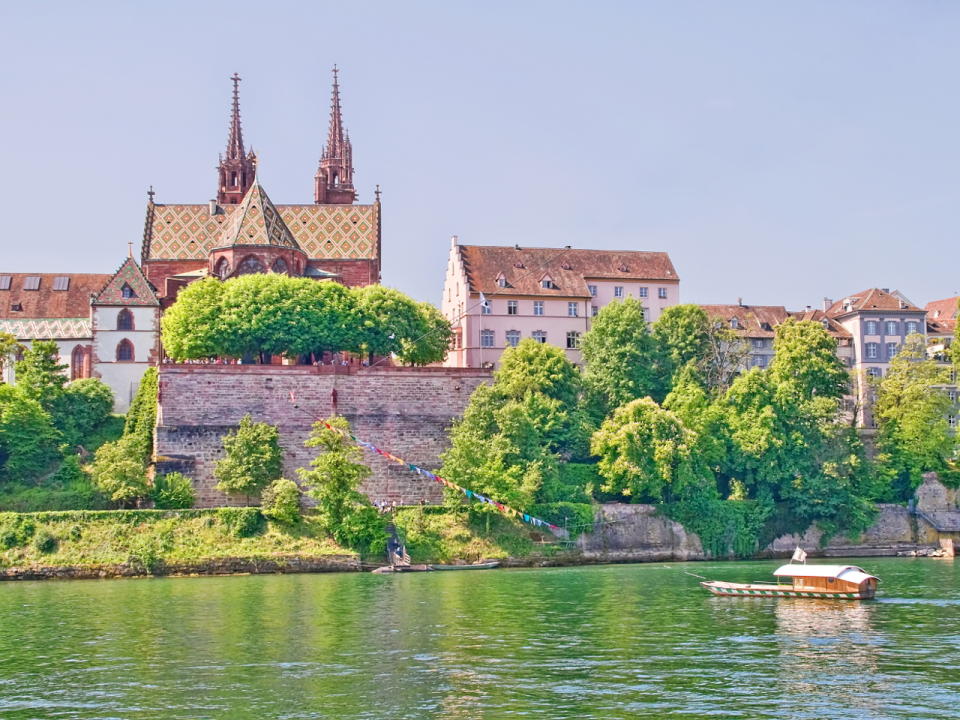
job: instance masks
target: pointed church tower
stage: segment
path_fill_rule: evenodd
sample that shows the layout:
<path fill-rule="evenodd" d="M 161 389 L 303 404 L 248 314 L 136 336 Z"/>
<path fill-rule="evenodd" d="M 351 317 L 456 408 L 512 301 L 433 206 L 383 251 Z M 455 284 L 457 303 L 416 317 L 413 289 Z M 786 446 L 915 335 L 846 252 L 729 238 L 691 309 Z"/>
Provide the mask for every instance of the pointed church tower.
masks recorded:
<path fill-rule="evenodd" d="M 247 155 L 244 148 L 240 118 L 238 82 L 242 79 L 235 72 L 231 79 L 233 83 L 233 98 L 230 128 L 225 156 L 221 154 L 218 169 L 219 182 L 216 202 L 221 205 L 236 204 L 240 203 L 254 180 L 256 159 L 252 149 Z"/>
<path fill-rule="evenodd" d="M 322 155 L 318 170 L 315 176 L 315 204 L 353 204 L 357 198 L 352 179 L 353 168 L 352 163 L 352 148 L 348 134 L 343 127 L 338 80 L 338 68 L 333 66 L 333 83 L 330 120 L 327 143 Z"/>

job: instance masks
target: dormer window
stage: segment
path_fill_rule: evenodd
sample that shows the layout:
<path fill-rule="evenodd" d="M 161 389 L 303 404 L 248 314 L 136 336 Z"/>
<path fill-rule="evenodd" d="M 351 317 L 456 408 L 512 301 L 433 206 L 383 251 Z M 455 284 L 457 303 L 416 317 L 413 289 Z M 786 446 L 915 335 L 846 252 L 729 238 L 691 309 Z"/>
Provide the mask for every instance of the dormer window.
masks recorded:
<path fill-rule="evenodd" d="M 501 272 L 496 279 L 496 283 L 498 287 L 503 288 L 507 287 L 507 281 L 505 276 Z"/>
<path fill-rule="evenodd" d="M 541 288 L 546 289 L 556 289 L 554 282 L 550 276 L 544 276 L 541 280 L 540 285 L 541 283 Z"/>
<path fill-rule="evenodd" d="M 730 327 L 733 329 L 741 329 L 741 324 L 737 317 L 733 317 L 730 321 Z"/>
<path fill-rule="evenodd" d="M 619 267 L 619 271 L 622 272 L 628 272 L 629 270 L 628 266 L 622 263 Z"/>
<path fill-rule="evenodd" d="M 772 327 L 770 323 L 768 322 L 762 322 L 761 324 L 761 328 L 766 331 L 772 331 Z"/>
<path fill-rule="evenodd" d="M 121 289 L 121 294 L 122 298 L 127 299 L 132 299 L 137 297 L 137 295 L 129 284 L 124 283 Z"/>

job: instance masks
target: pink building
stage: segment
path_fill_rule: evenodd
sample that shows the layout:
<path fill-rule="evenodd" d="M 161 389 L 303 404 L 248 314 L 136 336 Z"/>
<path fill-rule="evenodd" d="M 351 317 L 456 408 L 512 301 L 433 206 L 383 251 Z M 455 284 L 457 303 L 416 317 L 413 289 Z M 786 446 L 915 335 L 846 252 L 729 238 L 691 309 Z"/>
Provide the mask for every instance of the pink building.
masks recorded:
<path fill-rule="evenodd" d="M 531 338 L 563 348 L 571 362 L 581 363 L 580 339 L 601 307 L 615 300 L 632 296 L 642 301 L 648 322 L 655 322 L 664 308 L 679 303 L 679 278 L 667 254 L 661 252 L 585 250 L 565 248 L 532 248 L 461 245 L 454 236 L 451 245 L 441 307 L 454 329 L 454 343 L 445 364 L 452 367 L 496 367 L 504 348 L 518 344 L 521 339 Z"/>

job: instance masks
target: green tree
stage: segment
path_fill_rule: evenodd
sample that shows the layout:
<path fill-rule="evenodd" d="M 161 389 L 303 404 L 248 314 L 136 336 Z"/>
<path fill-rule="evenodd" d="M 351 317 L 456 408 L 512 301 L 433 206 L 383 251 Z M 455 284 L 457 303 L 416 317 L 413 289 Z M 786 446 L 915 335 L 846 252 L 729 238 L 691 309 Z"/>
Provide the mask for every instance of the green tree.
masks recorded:
<path fill-rule="evenodd" d="M 0 376 L 1 376 L 7 364 L 21 347 L 14 335 L 4 332 L 0 332 Z"/>
<path fill-rule="evenodd" d="M 675 414 L 658 406 L 650 397 L 634 400 L 616 409 L 593 436 L 590 449 L 599 457 L 599 473 L 606 481 L 602 489 L 607 492 L 618 493 L 631 498 L 636 502 L 669 500 L 679 496 L 688 487 L 701 484 L 706 474 L 695 456 L 696 434 L 684 426 Z"/>
<path fill-rule="evenodd" d="M 948 425 L 947 418 L 951 403 L 943 387 L 949 382 L 949 371 L 935 361 L 927 358 L 923 335 L 915 334 L 907 337 L 900 351 L 890 364 L 888 372 L 879 383 L 876 402 L 872 410 L 878 427 L 878 465 L 885 469 L 894 499 L 905 500 L 920 483 L 924 472 L 950 473 L 953 469 L 952 460 L 957 450 L 957 442 Z"/>
<path fill-rule="evenodd" d="M 597 423 L 614 409 L 635 399 L 649 396 L 661 400 L 668 389 L 669 375 L 664 356 L 648 329 L 642 304 L 631 296 L 621 301 L 608 304 L 596 316 L 590 330 L 582 337 L 581 346 L 585 367 L 583 376 L 591 411 Z"/>
<path fill-rule="evenodd" d="M 732 382 L 742 370 L 749 355 L 749 347 L 744 338 L 740 337 L 734 330 L 723 325 L 717 320 L 710 324 L 706 342 L 704 355 L 699 368 L 706 386 L 718 397 L 728 390 Z"/>
<path fill-rule="evenodd" d="M 124 436 L 131 436 L 138 456 L 144 464 L 148 463 L 153 453 L 154 430 L 156 423 L 157 408 L 159 385 L 159 376 L 157 368 L 152 367 L 147 369 L 142 377 L 135 396 L 126 415 L 124 426 Z"/>
<path fill-rule="evenodd" d="M 715 471 L 719 470 L 725 460 L 727 451 L 727 428 L 722 407 L 708 393 L 700 373 L 696 368 L 696 359 L 688 361 L 674 376 L 673 387 L 663 403 L 663 408 L 674 413 L 684 425 L 696 434 L 696 451 L 699 459 Z"/>
<path fill-rule="evenodd" d="M 15 364 L 17 384 L 27 397 L 37 400 L 45 410 L 50 411 L 63 394 L 68 379 L 64 372 L 69 366 L 60 362 L 58 346 L 52 341 L 37 341 L 24 351 L 23 359 Z"/>
<path fill-rule="evenodd" d="M 417 303 L 418 312 L 416 323 L 415 336 L 401 338 L 401 349 L 398 356 L 401 361 L 413 365 L 426 365 L 436 362 L 440 362 L 446 357 L 453 335 L 449 321 L 431 304 L 424 302 Z"/>
<path fill-rule="evenodd" d="M 326 352 L 335 352 L 344 350 L 359 352 L 363 337 L 361 327 L 363 319 L 359 306 L 358 295 L 352 289 L 335 282 L 318 282 L 306 279 L 296 279 L 295 315 L 289 322 L 298 329 L 288 344 L 288 351 L 297 355 L 313 354 L 319 356 Z"/>
<path fill-rule="evenodd" d="M 311 462 L 311 469 L 299 468 L 298 473 L 307 493 L 317 501 L 316 512 L 321 524 L 339 543 L 355 547 L 368 548 L 383 536 L 383 528 L 367 498 L 358 488 L 371 473 L 370 468 L 363 463 L 362 451 L 344 433 L 350 433 L 350 424 L 342 416 L 327 419 L 330 429 L 322 422 L 315 423 L 305 446 L 318 449 L 319 453 Z"/>
<path fill-rule="evenodd" d="M 702 371 L 706 360 L 708 344 L 711 331 L 711 323 L 707 314 L 700 306 L 693 304 L 683 304 L 665 308 L 653 327 L 652 331 L 653 339 L 661 348 L 673 371 L 677 371 L 690 364 Z"/>
<path fill-rule="evenodd" d="M 123 436 L 120 440 L 102 445 L 96 452 L 91 469 L 91 476 L 94 486 L 115 505 L 122 508 L 135 506 L 141 500 L 147 497 L 150 491 L 145 465 L 139 457 L 136 445 L 131 436 Z"/>
<path fill-rule="evenodd" d="M 810 321 L 800 321 L 790 318 L 776 327 L 774 344 L 775 356 L 770 366 L 771 378 L 774 383 L 791 383 L 803 398 L 824 397 L 840 400 L 849 389 L 849 375 L 836 354 L 837 344 L 821 324 Z"/>
<path fill-rule="evenodd" d="M 248 274 L 224 282 L 221 297 L 220 354 L 236 358 L 252 358 L 261 363 L 266 355 L 280 355 L 311 341 L 312 330 L 302 321 L 301 294 L 297 285 L 311 280 L 296 279 L 280 274 Z"/>
<path fill-rule="evenodd" d="M 282 452 L 279 445 L 279 433 L 276 427 L 266 423 L 254 422 L 249 414 L 242 418 L 238 428 L 223 437 L 224 457 L 216 463 L 214 474 L 218 481 L 216 488 L 226 493 L 250 496 L 256 494 L 270 483 L 280 477 L 282 470 Z"/>
<path fill-rule="evenodd" d="M 51 418 L 38 401 L 26 395 L 19 386 L 0 385 L 0 476 L 9 481 L 32 481 L 47 467 L 58 454 L 57 447 L 62 437 L 52 424 Z"/>
<path fill-rule="evenodd" d="M 176 301 L 165 311 L 161 320 L 161 338 L 165 353 L 172 359 L 181 360 L 215 357 L 223 353 L 225 337 L 222 321 L 222 299 L 225 285 L 220 280 L 210 277 L 192 283 L 178 292 Z"/>
<path fill-rule="evenodd" d="M 424 328 L 420 321 L 420 310 L 415 300 L 396 290 L 379 285 L 370 285 L 355 290 L 358 296 L 358 304 L 362 322 L 361 348 L 371 355 L 386 356 L 403 351 L 404 341 L 413 341 Z"/>

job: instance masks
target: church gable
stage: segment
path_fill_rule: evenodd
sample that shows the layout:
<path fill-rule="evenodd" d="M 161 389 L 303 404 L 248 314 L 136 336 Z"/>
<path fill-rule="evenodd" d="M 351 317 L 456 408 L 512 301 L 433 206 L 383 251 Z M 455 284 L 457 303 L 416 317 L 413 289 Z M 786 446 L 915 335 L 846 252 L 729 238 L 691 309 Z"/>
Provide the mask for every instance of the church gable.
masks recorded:
<path fill-rule="evenodd" d="M 159 302 L 153 288 L 133 258 L 128 258 L 110 279 L 94 300 L 93 305 L 130 306 L 158 306 Z"/>
<path fill-rule="evenodd" d="M 258 180 L 255 180 L 253 185 L 247 193 L 239 207 L 232 215 L 224 229 L 219 247 L 226 247 L 239 245 L 270 246 L 299 249 L 298 244 Z"/>

